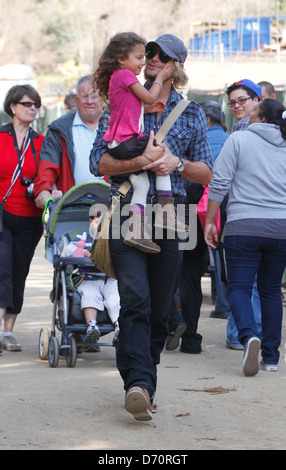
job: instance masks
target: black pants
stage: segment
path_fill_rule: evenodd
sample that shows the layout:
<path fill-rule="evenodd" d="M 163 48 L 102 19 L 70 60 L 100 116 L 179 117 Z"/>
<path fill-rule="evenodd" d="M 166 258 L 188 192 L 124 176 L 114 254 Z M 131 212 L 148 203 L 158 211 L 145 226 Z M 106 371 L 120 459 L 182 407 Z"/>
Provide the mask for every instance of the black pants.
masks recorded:
<path fill-rule="evenodd" d="M 171 305 L 179 273 L 179 263 L 178 240 L 170 239 L 153 240 L 161 246 L 161 252 L 157 254 L 147 254 L 123 244 L 122 235 L 120 239 L 111 236 L 110 241 L 111 254 L 115 270 L 117 274 L 121 307 L 119 319 L 120 327 L 120 334 L 117 352 L 117 366 L 124 382 L 125 391 L 134 386 L 140 386 L 148 390 L 152 398 L 156 390 L 157 380 L 157 372 L 156 367 L 160 360 L 160 354 L 164 346 L 168 331 L 168 322 Z M 121 224 L 128 218 L 121 216 Z"/>
<path fill-rule="evenodd" d="M 0 235 L 0 307 L 5 308 L 7 313 L 14 314 L 20 314 L 22 307 L 24 294 L 25 282 L 28 274 L 35 249 L 42 235 L 43 231 L 42 221 L 40 217 L 28 217 L 16 216 L 4 211 L 3 220 L 3 231 Z"/>
<path fill-rule="evenodd" d="M 173 301 L 169 323 L 169 330 L 174 331 L 179 323 L 183 320 L 186 324 L 187 328 L 184 334 L 182 335 L 181 350 L 190 353 L 201 353 L 201 348 L 202 336 L 197 332 L 203 296 L 202 297 L 201 279 L 204 272 L 205 258 L 207 251 L 207 246 L 204 240 L 204 234 L 198 219 L 197 222 L 197 246 L 192 250 L 185 250 L 183 253 L 183 258 L 181 274 L 179 283 L 182 318 L 178 312 Z"/>
<path fill-rule="evenodd" d="M 201 347 L 202 337 L 197 331 L 203 297 L 202 294 L 201 281 L 204 271 L 205 256 L 207 251 L 207 246 L 204 240 L 204 233 L 198 220 L 197 240 L 197 244 L 194 250 L 185 250 L 184 255 L 183 266 L 180 281 L 180 293 L 182 314 L 187 327 L 186 331 L 182 337 L 181 350 L 192 353 L 197 353 L 201 351 Z"/>
<path fill-rule="evenodd" d="M 108 152 L 113 158 L 120 159 L 131 159 L 141 155 L 144 151 L 148 143 L 149 138 L 146 135 L 137 139 L 137 137 L 133 137 L 122 142 L 116 147 L 112 148 L 113 149 L 108 148 Z M 154 145 L 156 145 L 156 141 L 154 141 Z"/>

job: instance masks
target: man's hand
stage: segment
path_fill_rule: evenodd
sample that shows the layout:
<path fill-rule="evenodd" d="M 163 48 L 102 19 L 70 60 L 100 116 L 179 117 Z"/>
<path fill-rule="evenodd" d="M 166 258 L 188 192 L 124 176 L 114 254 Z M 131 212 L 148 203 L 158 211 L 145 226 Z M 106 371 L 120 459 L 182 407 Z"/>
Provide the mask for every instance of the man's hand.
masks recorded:
<path fill-rule="evenodd" d="M 57 201 L 62 198 L 63 194 L 61 190 L 55 189 L 53 189 L 52 192 L 51 197 L 56 201 Z"/>
<path fill-rule="evenodd" d="M 43 209 L 44 209 L 46 200 L 52 197 L 51 192 L 47 190 L 44 190 L 40 192 L 35 199 L 35 203 L 38 208 Z"/>
<path fill-rule="evenodd" d="M 164 152 L 164 148 L 163 144 L 159 143 L 157 143 L 156 147 L 154 144 L 154 132 L 152 131 L 151 130 L 149 138 L 148 143 L 144 151 L 143 156 L 147 158 L 151 163 L 152 164 L 163 156 Z M 146 165 L 149 166 L 149 165 L 150 164 Z M 146 167 L 142 168 L 145 169 L 145 168 Z"/>
<path fill-rule="evenodd" d="M 39 193 L 35 199 L 35 203 L 38 208 L 43 209 L 45 208 L 45 204 L 46 200 L 51 198 L 55 200 L 56 201 L 60 199 L 63 195 L 62 191 L 55 189 L 53 189 L 52 192 L 48 191 L 49 190 L 44 190 Z"/>
<path fill-rule="evenodd" d="M 179 158 L 178 157 L 173 155 L 167 147 L 163 144 L 158 144 L 163 151 L 164 152 L 161 158 L 157 159 L 143 167 L 143 170 L 151 170 L 158 176 L 164 176 L 168 175 L 174 171 L 175 171 L 177 166 L 179 162 Z M 145 150 L 144 155 L 147 154 Z M 147 146 L 146 150 L 149 147 Z"/>

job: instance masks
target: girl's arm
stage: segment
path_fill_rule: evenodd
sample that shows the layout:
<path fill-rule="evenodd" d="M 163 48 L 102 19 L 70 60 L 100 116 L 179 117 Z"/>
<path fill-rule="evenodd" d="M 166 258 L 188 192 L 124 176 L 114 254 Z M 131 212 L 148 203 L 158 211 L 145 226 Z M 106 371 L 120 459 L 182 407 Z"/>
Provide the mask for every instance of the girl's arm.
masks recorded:
<path fill-rule="evenodd" d="M 149 91 L 143 86 L 138 82 L 135 83 L 130 85 L 129 87 L 132 93 L 139 99 L 144 103 L 150 105 L 154 103 L 158 97 L 159 94 L 161 90 L 161 87 L 162 83 L 158 81 L 154 82 L 152 86 Z"/>
<path fill-rule="evenodd" d="M 149 91 L 142 85 L 138 82 L 131 84 L 129 87 L 133 94 L 144 103 L 149 105 L 154 103 L 158 97 L 163 85 L 163 82 L 168 79 L 171 75 L 173 71 L 174 63 L 173 61 L 169 61 L 158 73 L 154 82 Z"/>

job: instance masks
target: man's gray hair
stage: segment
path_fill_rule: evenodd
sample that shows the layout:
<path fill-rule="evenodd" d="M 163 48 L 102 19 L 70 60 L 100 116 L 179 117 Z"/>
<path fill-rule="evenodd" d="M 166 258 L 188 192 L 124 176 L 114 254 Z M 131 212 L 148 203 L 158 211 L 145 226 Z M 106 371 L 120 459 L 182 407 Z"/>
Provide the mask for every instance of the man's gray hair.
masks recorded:
<path fill-rule="evenodd" d="M 78 95 L 78 91 L 81 84 L 82 83 L 87 81 L 87 83 L 88 81 L 91 85 L 92 75 L 86 75 L 82 77 L 78 80 L 76 87 L 76 95 Z"/>
<path fill-rule="evenodd" d="M 211 124 L 221 124 L 222 122 L 223 116 L 222 109 L 220 105 L 220 104 L 215 101 L 211 100 L 206 101 L 202 102 L 199 103 L 203 109 L 205 113 L 206 117 L 210 119 Z"/>

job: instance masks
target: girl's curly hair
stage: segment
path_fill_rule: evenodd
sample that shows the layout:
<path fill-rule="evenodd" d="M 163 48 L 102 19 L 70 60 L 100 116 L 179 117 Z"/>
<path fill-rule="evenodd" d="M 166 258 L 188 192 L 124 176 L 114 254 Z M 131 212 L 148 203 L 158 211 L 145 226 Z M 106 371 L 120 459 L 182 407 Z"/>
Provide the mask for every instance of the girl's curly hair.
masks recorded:
<path fill-rule="evenodd" d="M 142 44 L 145 46 L 146 42 L 143 38 L 132 32 L 124 32 L 117 34 L 112 38 L 102 54 L 99 60 L 98 66 L 94 72 L 92 82 L 93 88 L 97 90 L 104 103 L 108 104 L 109 99 L 108 95 L 110 78 L 114 70 L 118 69 L 118 58 L 126 59 L 132 48 L 138 44 Z"/>

